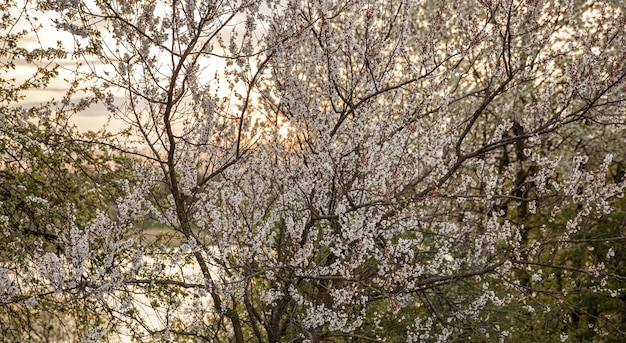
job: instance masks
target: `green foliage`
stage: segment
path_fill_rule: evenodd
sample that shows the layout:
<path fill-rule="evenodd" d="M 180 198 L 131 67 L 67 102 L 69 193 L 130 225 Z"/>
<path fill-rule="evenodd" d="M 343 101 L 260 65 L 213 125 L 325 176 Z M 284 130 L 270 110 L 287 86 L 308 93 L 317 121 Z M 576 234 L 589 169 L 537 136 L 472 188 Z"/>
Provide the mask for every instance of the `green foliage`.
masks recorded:
<path fill-rule="evenodd" d="M 39 283 L 29 284 L 29 276 L 18 271 L 32 269 L 32 260 L 48 252 L 63 254 L 59 240 L 71 221 L 83 226 L 93 218 L 97 210 L 106 211 L 114 204 L 113 200 L 120 195 L 119 181 L 127 172 L 122 166 L 128 158 L 123 158 L 105 149 L 103 145 L 96 145 L 86 142 L 96 139 L 104 143 L 108 138 L 102 133 L 79 133 L 70 123 L 71 115 L 83 109 L 96 99 L 85 98 L 78 104 L 70 100 L 77 90 L 77 82 L 70 83 L 65 98 L 60 102 L 53 100 L 30 108 L 20 105 L 26 98 L 25 92 L 46 88 L 59 73 L 59 61 L 67 57 L 67 53 L 58 41 L 54 47 L 46 47 L 41 41 L 38 48 L 24 47 L 25 41 L 37 33 L 41 26 L 33 15 L 32 1 L 14 2 L 5 0 L 0 3 L 1 23 L 0 58 L 0 261 L 6 270 L 24 277 L 13 285 L 20 296 L 10 299 L 0 299 L 0 335 L 2 341 L 69 342 L 80 336 L 99 320 L 97 301 L 86 299 L 70 299 L 66 295 L 42 293 L 46 285 Z M 31 75 L 23 76 L 24 70 L 34 70 Z"/>

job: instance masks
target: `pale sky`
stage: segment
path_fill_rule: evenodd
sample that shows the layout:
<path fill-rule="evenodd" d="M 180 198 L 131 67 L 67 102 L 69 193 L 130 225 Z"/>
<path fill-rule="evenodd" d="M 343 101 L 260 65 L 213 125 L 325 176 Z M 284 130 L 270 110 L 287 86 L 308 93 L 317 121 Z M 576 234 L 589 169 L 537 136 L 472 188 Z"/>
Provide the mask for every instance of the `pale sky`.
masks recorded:
<path fill-rule="evenodd" d="M 72 79 L 75 66 L 78 61 L 67 59 L 54 61 L 61 65 L 59 77 L 51 81 L 48 88 L 41 90 L 29 90 L 22 93 L 25 97 L 19 104 L 25 107 L 36 106 L 44 102 L 54 99 L 59 100 L 63 98 L 70 85 L 64 79 Z M 63 31 L 56 29 L 52 21 L 54 17 L 52 13 L 37 14 L 42 27 L 37 36 L 33 34 L 28 35 L 19 45 L 29 50 L 40 48 L 56 47 L 57 41 L 62 41 L 64 49 L 69 50 L 74 49 L 74 39 L 72 35 Z M 75 124 L 81 131 L 98 130 L 109 121 L 108 130 L 114 132 L 126 126 L 119 120 L 109 119 L 110 114 L 102 104 L 97 104 L 92 106 L 87 110 L 71 118 L 71 123 Z M 18 63 L 16 70 L 8 75 L 2 75 L 6 78 L 14 77 L 18 80 L 22 80 L 32 74 L 35 70 L 35 66 L 24 63 Z M 205 74 L 211 78 L 216 71 L 221 72 L 225 66 L 225 61 L 219 58 L 211 59 Z M 223 96 L 229 96 L 227 87 L 220 86 L 219 94 Z M 20 25 L 15 27 L 15 30 L 28 29 L 28 24 L 23 21 Z M 244 19 L 235 18 L 232 23 L 244 24 Z M 80 100 L 81 92 L 73 96 L 72 100 L 76 102 Z M 117 103 L 123 103 L 123 96 L 119 95 Z M 259 25 L 258 31 L 264 30 L 263 25 Z M 98 66 L 97 61 L 92 60 L 93 65 Z"/>
<path fill-rule="evenodd" d="M 58 77 L 52 80 L 47 88 L 27 90 L 20 93 L 26 97 L 18 103 L 22 106 L 27 107 L 37 106 L 53 99 L 59 100 L 63 98 L 70 84 L 64 79 L 71 79 L 77 61 L 66 59 L 54 61 L 60 65 Z M 48 13 L 37 13 L 39 23 L 43 26 L 36 36 L 33 32 L 26 36 L 18 45 L 28 50 L 40 48 L 56 47 L 57 41 L 61 41 L 66 50 L 73 49 L 74 43 L 71 35 L 55 28 L 52 21 L 53 16 Z M 109 114 L 103 105 L 98 104 L 93 106 L 88 110 L 75 116 L 71 120 L 81 131 L 98 130 L 107 122 Z M 14 71 L 9 72 L 1 77 L 8 79 L 14 78 L 19 82 L 32 75 L 36 70 L 36 66 L 22 61 L 16 61 L 16 67 Z M 31 29 L 26 21 L 22 20 L 13 28 L 14 32 L 18 30 Z M 122 127 L 122 123 L 111 122 L 110 130 L 117 131 Z M 80 93 L 75 95 L 72 99 L 77 102 L 81 97 Z M 39 65 L 44 67 L 45 63 Z"/>

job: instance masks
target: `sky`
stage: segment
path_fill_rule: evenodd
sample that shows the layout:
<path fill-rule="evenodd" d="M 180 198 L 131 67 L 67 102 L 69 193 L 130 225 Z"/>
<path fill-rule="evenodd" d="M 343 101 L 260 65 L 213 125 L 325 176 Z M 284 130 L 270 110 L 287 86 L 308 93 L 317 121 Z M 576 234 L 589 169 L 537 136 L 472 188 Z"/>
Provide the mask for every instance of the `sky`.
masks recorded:
<path fill-rule="evenodd" d="M 28 50 L 40 48 L 44 49 L 56 46 L 57 41 L 61 41 L 65 49 L 73 49 L 74 45 L 73 37 L 69 34 L 54 28 L 53 17 L 50 13 L 37 13 L 31 15 L 36 16 L 42 28 L 35 34 L 26 20 L 22 16 L 12 31 L 26 30 L 30 32 L 18 45 Z M 37 106 L 53 99 L 58 100 L 62 99 L 70 85 L 67 81 L 72 79 L 77 61 L 68 59 L 54 61 L 59 65 L 59 76 L 51 81 L 48 87 L 44 89 L 32 89 L 21 92 L 24 98 L 18 104 L 27 108 Z M 76 115 L 71 118 L 71 123 L 76 125 L 80 131 L 98 130 L 106 124 L 109 118 L 109 114 L 104 106 L 100 104 L 95 104 L 87 110 Z M 6 79 L 15 78 L 17 82 L 23 81 L 36 71 L 36 65 L 17 60 L 15 69 L 1 76 Z M 116 131 L 123 127 L 123 123 L 113 120 L 110 124 L 109 130 Z M 77 101 L 81 99 L 81 94 L 77 94 L 71 99 Z M 18 17 L 18 12 L 13 19 Z M 6 34 L 6 32 L 1 32 L 0 34 Z M 44 66 L 45 62 L 39 65 Z"/>
<path fill-rule="evenodd" d="M 19 104 L 25 107 L 37 106 L 52 99 L 59 100 L 63 98 L 70 84 L 65 80 L 71 80 L 74 76 L 76 65 L 78 61 L 69 59 L 54 61 L 60 65 L 59 71 L 60 75 L 50 83 L 46 89 L 39 89 L 27 90 L 22 93 L 25 97 Z M 53 22 L 54 16 L 50 13 L 36 13 L 42 27 L 35 36 L 33 32 L 20 42 L 20 46 L 30 50 L 38 48 L 56 47 L 57 41 L 61 42 L 66 50 L 72 50 L 75 46 L 74 37 L 70 34 L 56 28 Z M 124 123 L 111 117 L 103 104 L 95 104 L 85 111 L 73 116 L 69 122 L 77 126 L 80 131 L 99 130 L 107 123 L 107 130 L 115 132 L 125 127 Z M 18 62 L 16 68 L 13 73 L 1 77 L 8 78 L 15 77 L 18 81 L 23 80 L 35 71 L 35 66 L 24 61 Z M 212 76 L 215 72 L 223 69 L 225 61 L 212 59 L 211 64 L 207 70 L 207 74 Z M 30 25 L 22 19 L 13 30 L 30 29 Z M 220 87 L 219 95 L 228 96 L 227 87 Z M 97 68 L 105 66 L 92 59 L 89 64 Z M 116 103 L 121 104 L 125 97 L 121 94 L 116 97 Z M 76 102 L 80 100 L 81 93 L 73 95 L 72 100 Z M 243 20 L 235 20 L 232 22 L 243 22 Z"/>

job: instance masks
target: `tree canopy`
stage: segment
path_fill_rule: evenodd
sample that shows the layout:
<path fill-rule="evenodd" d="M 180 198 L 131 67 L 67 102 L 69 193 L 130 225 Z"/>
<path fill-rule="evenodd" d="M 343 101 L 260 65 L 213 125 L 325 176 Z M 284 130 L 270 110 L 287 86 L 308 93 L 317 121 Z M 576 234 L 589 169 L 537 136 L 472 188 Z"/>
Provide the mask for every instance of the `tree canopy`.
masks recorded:
<path fill-rule="evenodd" d="M 102 341 L 363 342 L 568 341 L 620 342 L 626 339 L 625 253 L 626 227 L 626 112 L 626 9 L 613 1 L 507 0 L 391 0 L 91 1 L 3 0 L 0 108 L 0 234 L 0 333 L 7 340 L 98 342 Z M 25 90 L 47 87 L 62 66 L 76 63 L 65 98 L 32 107 L 21 106 Z M 82 132 L 71 125 L 71 117 L 103 105 L 125 130 Z M 56 30 L 72 34 L 73 47 L 39 41 L 39 49 L 22 48 L 23 37 L 36 30 Z M 36 73 L 24 82 L 5 78 L 18 62 L 36 66 Z M 30 29 L 18 32 L 17 22 L 29 22 Z"/>

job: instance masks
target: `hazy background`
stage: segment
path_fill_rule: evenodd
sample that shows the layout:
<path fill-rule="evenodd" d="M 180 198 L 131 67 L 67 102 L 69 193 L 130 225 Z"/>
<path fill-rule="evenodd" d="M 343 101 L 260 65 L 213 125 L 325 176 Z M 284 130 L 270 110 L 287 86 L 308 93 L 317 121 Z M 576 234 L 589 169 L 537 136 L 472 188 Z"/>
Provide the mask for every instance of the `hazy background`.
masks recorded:
<path fill-rule="evenodd" d="M 41 105 L 52 100 L 61 101 L 70 87 L 70 82 L 75 76 L 78 64 L 87 62 L 98 67 L 97 60 L 82 61 L 67 58 L 53 61 L 50 65 L 47 61 L 39 61 L 27 62 L 23 60 L 14 60 L 15 69 L 1 76 L 6 79 L 15 79 L 17 84 L 19 84 L 35 73 L 38 67 L 49 69 L 59 64 L 59 76 L 51 80 L 48 86 L 44 89 L 32 89 L 20 92 L 25 97 L 19 101 L 18 105 L 28 108 Z M 14 32 L 25 30 L 31 32 L 17 44 L 30 51 L 37 49 L 45 49 L 56 46 L 59 41 L 70 57 L 75 47 L 74 39 L 72 35 L 56 28 L 53 21 L 54 16 L 49 13 L 39 13 L 29 21 L 20 13 L 15 13 L 14 19 L 18 19 L 17 24 L 9 31 Z M 125 126 L 123 122 L 113 119 L 109 120 L 109 113 L 102 104 L 94 104 L 87 110 L 72 116 L 70 122 L 78 127 L 80 131 L 98 130 L 109 123 L 109 130 L 116 131 Z M 71 97 L 73 102 L 78 102 L 81 98 L 92 94 L 78 92 Z M 32 25 L 42 25 L 36 33 Z M 83 66 L 78 72 L 86 72 L 90 70 Z M 122 101 L 121 95 L 117 100 Z M 7 32 L 0 32 L 0 34 L 7 34 Z"/>

